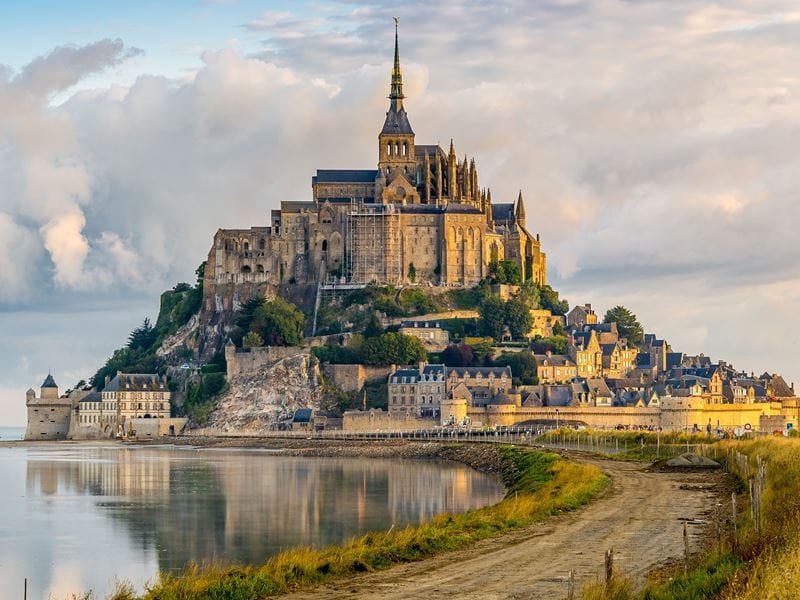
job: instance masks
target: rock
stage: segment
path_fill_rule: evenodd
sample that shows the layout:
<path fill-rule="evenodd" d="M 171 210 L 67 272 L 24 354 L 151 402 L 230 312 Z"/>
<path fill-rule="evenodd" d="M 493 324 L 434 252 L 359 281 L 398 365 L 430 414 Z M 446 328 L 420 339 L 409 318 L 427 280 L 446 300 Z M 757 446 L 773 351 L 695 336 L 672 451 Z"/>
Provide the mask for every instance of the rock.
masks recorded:
<path fill-rule="evenodd" d="M 318 361 L 308 353 L 303 353 L 265 365 L 252 372 L 236 376 L 228 384 L 228 389 L 220 398 L 209 422 L 209 428 L 224 431 L 244 431 L 250 433 L 266 432 L 274 428 L 279 421 L 291 418 L 296 410 L 300 408 L 319 409 L 323 393 L 322 387 L 318 383 Z"/>
<path fill-rule="evenodd" d="M 720 464 L 708 458 L 692 453 L 685 453 L 677 457 L 667 460 L 663 464 L 663 466 L 669 468 L 697 468 L 701 469 L 716 468 L 721 468 Z"/>

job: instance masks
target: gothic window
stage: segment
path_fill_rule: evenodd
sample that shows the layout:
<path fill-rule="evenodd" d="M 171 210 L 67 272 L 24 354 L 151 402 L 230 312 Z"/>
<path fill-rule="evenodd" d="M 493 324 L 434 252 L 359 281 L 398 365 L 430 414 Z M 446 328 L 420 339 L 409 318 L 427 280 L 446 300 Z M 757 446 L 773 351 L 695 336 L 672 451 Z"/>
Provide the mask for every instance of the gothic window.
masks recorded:
<path fill-rule="evenodd" d="M 392 145 L 393 144 L 389 143 L 387 145 L 387 156 L 391 156 L 392 154 Z"/>
<path fill-rule="evenodd" d="M 322 243 L 322 252 L 325 253 L 328 251 L 328 242 L 327 240 L 323 240 Z"/>
<path fill-rule="evenodd" d="M 394 154 L 395 156 L 399 156 L 400 152 L 399 143 L 395 142 L 394 145 Z"/>
<path fill-rule="evenodd" d="M 408 153 L 408 148 L 407 143 L 404 142 L 402 146 L 402 155 L 403 157 L 407 157 Z"/>
<path fill-rule="evenodd" d="M 259 264 L 257 265 L 256 266 L 256 272 L 260 273 L 264 273 L 264 266 L 260 264 Z"/>
<path fill-rule="evenodd" d="M 265 239 L 261 238 L 259 242 L 259 248 L 260 250 L 264 250 L 266 245 L 266 243 Z"/>
<path fill-rule="evenodd" d="M 245 241 L 243 244 L 243 250 L 244 252 L 248 252 L 250 248 L 249 246 L 249 242 Z"/>

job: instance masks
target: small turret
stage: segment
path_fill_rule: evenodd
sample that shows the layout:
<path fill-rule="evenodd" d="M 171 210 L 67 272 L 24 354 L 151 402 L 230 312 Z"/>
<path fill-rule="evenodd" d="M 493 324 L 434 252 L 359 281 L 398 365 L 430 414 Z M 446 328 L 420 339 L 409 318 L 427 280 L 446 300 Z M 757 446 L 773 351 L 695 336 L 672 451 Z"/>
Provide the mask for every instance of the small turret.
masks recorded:
<path fill-rule="evenodd" d="M 523 198 L 521 190 L 520 190 L 516 205 L 515 218 L 516 223 L 520 226 L 524 228 L 526 227 L 526 220 L 524 204 Z"/>

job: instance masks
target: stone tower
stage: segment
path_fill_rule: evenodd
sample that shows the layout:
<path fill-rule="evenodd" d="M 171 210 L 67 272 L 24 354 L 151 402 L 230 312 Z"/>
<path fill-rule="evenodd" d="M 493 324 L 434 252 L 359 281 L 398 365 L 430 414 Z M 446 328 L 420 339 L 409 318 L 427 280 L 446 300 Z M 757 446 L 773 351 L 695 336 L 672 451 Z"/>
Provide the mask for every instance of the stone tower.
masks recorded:
<path fill-rule="evenodd" d="M 384 174 L 388 176 L 394 169 L 413 176 L 416 167 L 415 152 L 415 135 L 411 127 L 407 114 L 403 105 L 404 93 L 399 58 L 398 27 L 398 19 L 395 17 L 395 38 L 394 61 L 391 77 L 390 104 L 383 127 L 379 135 L 379 169 Z"/>
<path fill-rule="evenodd" d="M 53 440 L 66 439 L 70 426 L 72 402 L 69 398 L 59 396 L 58 387 L 52 375 L 48 374 L 40 388 L 40 397 L 36 398 L 35 392 L 30 388 L 26 394 L 27 417 L 26 440 Z"/>

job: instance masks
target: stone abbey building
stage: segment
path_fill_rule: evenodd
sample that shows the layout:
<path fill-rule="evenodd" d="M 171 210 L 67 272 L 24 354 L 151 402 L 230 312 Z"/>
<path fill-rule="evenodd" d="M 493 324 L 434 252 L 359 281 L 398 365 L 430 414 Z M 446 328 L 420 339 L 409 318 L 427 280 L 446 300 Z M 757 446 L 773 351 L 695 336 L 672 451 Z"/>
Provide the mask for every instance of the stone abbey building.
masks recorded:
<path fill-rule="evenodd" d="M 282 201 L 280 210 L 273 210 L 269 226 L 246 229 L 219 229 L 215 235 L 205 271 L 206 310 L 219 312 L 234 308 L 223 304 L 236 300 L 228 293 L 207 294 L 211 290 L 222 290 L 229 284 L 243 288 L 291 284 L 427 284 L 441 286 L 472 286 L 487 275 L 491 261 L 514 260 L 525 278 L 543 285 L 546 281 L 546 259 L 537 236 L 528 232 L 522 192 L 514 202 L 493 203 L 490 190 L 480 187 L 475 159 L 458 159 L 452 140 L 447 151 L 438 145 L 418 144 L 405 107 L 396 30 L 389 108 L 378 137 L 377 169 L 318 170 L 312 178 L 312 201 Z"/>

